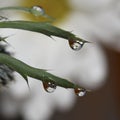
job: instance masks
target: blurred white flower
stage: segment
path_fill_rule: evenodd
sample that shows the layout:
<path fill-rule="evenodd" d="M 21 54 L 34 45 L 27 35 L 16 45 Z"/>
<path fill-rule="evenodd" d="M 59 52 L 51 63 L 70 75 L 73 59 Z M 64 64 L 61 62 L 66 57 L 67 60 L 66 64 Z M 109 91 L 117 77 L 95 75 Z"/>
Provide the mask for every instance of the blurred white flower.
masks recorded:
<path fill-rule="evenodd" d="M 42 35 L 35 33 L 28 32 L 16 30 L 16 35 L 9 39 L 9 43 L 13 46 L 15 51 L 16 51 L 15 56 L 16 57 L 31 65 L 35 67 L 47 69 L 52 73 L 70 80 L 77 83 L 86 88 L 92 89 L 96 89 L 103 85 L 105 78 L 107 74 L 107 65 L 105 56 L 103 51 L 98 42 L 100 40 L 107 45 L 109 45 L 116 49 L 120 50 L 120 44 L 119 37 L 120 25 L 119 20 L 120 4 L 119 0 L 100 0 L 102 1 L 94 0 L 69 0 L 73 9 L 73 10 L 66 21 L 59 25 L 60 27 L 65 29 L 71 31 L 80 37 L 84 39 L 93 42 L 85 45 L 80 51 L 74 51 L 68 46 L 68 42 L 69 41 L 54 37 L 54 40 Z M 29 80 L 31 89 L 30 93 L 25 82 L 22 77 L 16 74 L 16 83 L 12 83 L 10 87 L 10 93 L 18 99 L 28 97 L 24 102 L 20 104 L 22 106 L 10 106 L 17 108 L 11 110 L 16 113 L 20 109 L 26 120 L 32 119 L 35 120 L 47 120 L 57 106 L 60 110 L 66 110 L 70 109 L 74 105 L 75 99 L 75 95 L 69 90 L 64 89 L 58 87 L 54 93 L 50 94 L 46 93 L 43 88 L 41 82 L 38 81 L 31 78 Z"/>
<path fill-rule="evenodd" d="M 85 31 L 81 31 L 81 32 L 87 35 L 88 34 L 90 34 L 92 40 L 97 38 L 97 40 L 99 40 L 113 48 L 117 50 L 120 50 L 120 42 L 119 38 L 120 24 L 120 1 L 118 0 L 99 0 L 101 1 L 95 0 L 71 0 L 72 6 L 74 6 L 73 8 L 79 15 L 79 17 L 82 17 L 83 21 L 80 20 L 80 26 L 84 27 L 84 29 L 80 29 Z"/>

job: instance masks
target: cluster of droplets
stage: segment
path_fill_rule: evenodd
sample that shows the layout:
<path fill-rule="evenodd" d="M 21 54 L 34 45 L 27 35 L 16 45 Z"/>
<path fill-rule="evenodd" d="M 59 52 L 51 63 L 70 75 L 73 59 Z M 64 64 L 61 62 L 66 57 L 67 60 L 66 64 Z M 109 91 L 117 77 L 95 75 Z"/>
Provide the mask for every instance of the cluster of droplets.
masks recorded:
<path fill-rule="evenodd" d="M 43 82 L 43 86 L 45 91 L 49 93 L 51 93 L 55 91 L 57 86 L 54 82 Z M 74 88 L 74 91 L 77 96 L 81 97 L 85 95 L 86 93 L 86 89 L 82 88 Z"/>
<path fill-rule="evenodd" d="M 32 7 L 30 12 L 35 16 L 40 16 L 45 15 L 45 13 L 44 9 L 40 6 L 34 6 Z"/>
<path fill-rule="evenodd" d="M 81 40 L 80 42 L 80 40 L 76 40 L 70 39 L 69 41 L 68 39 L 69 45 L 73 50 L 78 51 L 82 48 L 86 41 Z M 81 88 L 74 88 L 74 91 L 76 95 L 81 97 L 85 95 L 87 91 L 85 90 L 87 89 Z"/>
<path fill-rule="evenodd" d="M 76 51 L 80 50 L 83 46 L 85 42 L 86 41 L 74 40 L 70 39 L 69 41 L 68 39 L 69 45 L 72 49 Z"/>

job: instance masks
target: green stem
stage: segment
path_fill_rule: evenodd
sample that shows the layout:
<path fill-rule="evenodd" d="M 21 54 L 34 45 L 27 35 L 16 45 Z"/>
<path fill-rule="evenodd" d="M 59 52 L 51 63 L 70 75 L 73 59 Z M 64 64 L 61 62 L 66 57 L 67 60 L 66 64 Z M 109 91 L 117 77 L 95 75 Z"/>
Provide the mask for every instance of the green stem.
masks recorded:
<path fill-rule="evenodd" d="M 28 7 L 14 6 L 10 6 L 8 7 L 4 7 L 0 8 L 0 11 L 11 10 L 16 10 L 25 12 L 35 15 L 33 16 L 38 16 L 36 17 L 40 16 L 44 17 L 52 21 L 54 21 L 54 18 L 53 18 L 45 13 L 44 9 L 43 12 L 34 10 L 32 7 Z"/>
<path fill-rule="evenodd" d="M 0 11 L 7 10 L 19 10 L 27 12 L 30 12 L 31 8 L 26 7 L 22 7 L 12 6 L 10 7 L 6 7 L 0 8 Z"/>
<path fill-rule="evenodd" d="M 35 68 L 28 65 L 21 61 L 16 59 L 16 58 L 11 57 L 11 56 L 0 53 L 0 63 L 4 64 L 6 65 L 20 74 L 26 79 L 28 76 L 42 81 L 45 82 L 53 82 L 58 86 L 60 86 L 66 88 L 77 88 L 80 86 L 73 84 L 74 83 L 68 81 L 68 80 L 58 77 L 50 73 L 46 72 L 46 70 L 42 69 Z"/>
<path fill-rule="evenodd" d="M 69 40 L 77 40 L 81 41 L 85 43 L 85 42 L 89 42 L 77 37 L 73 34 L 70 32 L 66 31 L 54 26 L 47 22 L 40 22 L 24 21 L 3 21 L 5 22 L 0 22 L 0 28 L 5 28 L 20 29 L 29 31 L 41 33 L 46 35 L 50 37 L 53 36 L 61 37 L 62 38 Z"/>

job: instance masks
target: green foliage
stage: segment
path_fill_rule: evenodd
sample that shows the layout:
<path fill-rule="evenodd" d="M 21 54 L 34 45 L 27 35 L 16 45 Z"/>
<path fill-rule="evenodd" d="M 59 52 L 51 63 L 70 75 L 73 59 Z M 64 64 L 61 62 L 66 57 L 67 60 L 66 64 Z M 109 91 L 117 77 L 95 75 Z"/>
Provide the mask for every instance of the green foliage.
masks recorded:
<path fill-rule="evenodd" d="M 11 57 L 11 56 L 0 53 L 0 63 L 2 63 L 6 65 L 14 70 L 23 76 L 27 82 L 27 78 L 28 76 L 34 78 L 35 78 L 44 82 L 52 82 L 56 84 L 58 86 L 60 86 L 66 88 L 77 88 L 78 86 L 72 83 L 65 79 L 58 77 L 47 72 L 46 70 L 42 69 L 35 68 L 28 65 L 21 61 L 16 59 L 16 58 Z"/>
<path fill-rule="evenodd" d="M 63 38 L 69 40 L 78 40 L 85 43 L 89 41 L 87 41 L 83 40 L 77 37 L 73 34 L 70 32 L 66 31 L 54 26 L 47 22 L 40 22 L 24 21 L 2 21 L 4 22 L 0 22 L 0 28 L 8 28 L 19 29 L 31 31 L 41 33 L 50 37 L 53 36 L 55 36 Z"/>
<path fill-rule="evenodd" d="M 52 17 L 46 14 L 44 9 L 42 7 L 38 6 L 28 7 L 14 6 L 9 6 L 11 7 L 6 7 L 0 8 L 0 11 L 13 10 L 21 11 L 32 14 L 33 15 L 37 17 L 40 17 L 41 16 L 46 18 L 52 21 L 54 20 Z"/>
<path fill-rule="evenodd" d="M 27 82 L 28 82 L 27 76 L 43 81 L 41 82 L 50 82 L 54 83 L 58 86 L 60 86 L 66 88 L 72 88 L 77 89 L 75 88 L 79 88 L 83 89 L 81 87 L 67 80 L 56 76 L 52 74 L 47 72 L 46 70 L 42 69 L 35 68 L 30 66 L 19 60 L 8 55 L 7 55 L 0 53 L 0 63 L 1 63 L 6 65 L 17 72 L 22 75 Z M 87 43 L 89 41 L 86 41 L 80 38 L 76 37 L 77 36 L 71 33 L 72 32 L 66 31 L 64 30 L 59 28 L 52 25 L 48 22 L 42 22 L 24 21 L 12 21 L 6 20 L 8 21 L 1 21 L 0 24 L 0 28 L 5 28 L 18 29 L 30 31 L 34 32 L 41 33 L 50 37 L 52 36 L 56 36 L 62 38 L 63 38 L 71 42 L 71 44 L 73 44 L 76 40 L 78 43 L 78 41 L 83 43 Z M 32 11 L 32 8 L 22 7 L 7 7 L 3 8 L 0 8 L 0 10 L 10 10 L 10 9 L 14 10 L 14 9 L 18 10 L 22 10 L 30 13 L 34 13 L 36 16 L 36 11 Z M 6 37 L 2 39 L 0 40 L 6 41 L 4 40 L 8 37 Z M 37 14 L 38 16 L 38 12 L 37 10 Z M 74 41 L 72 42 L 70 41 Z"/>

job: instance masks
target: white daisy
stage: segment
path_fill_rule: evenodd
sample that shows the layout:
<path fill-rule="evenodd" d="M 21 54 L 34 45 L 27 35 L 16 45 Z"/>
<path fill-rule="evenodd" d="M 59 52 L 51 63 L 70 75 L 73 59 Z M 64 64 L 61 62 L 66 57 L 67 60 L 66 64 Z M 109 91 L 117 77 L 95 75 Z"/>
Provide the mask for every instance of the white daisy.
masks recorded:
<path fill-rule="evenodd" d="M 110 44 L 113 48 L 113 43 L 119 50 L 119 45 L 117 39 L 113 42 L 112 38 L 116 35 L 119 35 L 119 14 L 118 16 L 119 10 L 119 4 L 120 2 L 116 0 L 117 4 L 112 1 L 114 0 L 103 0 L 99 1 L 95 0 L 69 0 L 72 9 L 71 13 L 67 17 L 59 26 L 60 27 L 66 30 L 72 31 L 74 33 L 78 36 L 84 39 L 92 42 L 92 43 L 84 45 L 80 51 L 73 51 L 69 46 L 68 41 L 60 38 L 54 37 L 54 40 L 43 35 L 37 34 L 39 33 L 34 33 L 16 30 L 16 35 L 9 39 L 10 43 L 14 48 L 15 52 L 15 56 L 23 61 L 28 64 L 37 67 L 47 69 L 52 73 L 61 77 L 69 79 L 74 82 L 77 82 L 79 85 L 89 89 L 98 89 L 104 84 L 107 73 L 107 68 L 106 59 L 103 51 L 98 42 L 98 38 L 104 43 L 112 43 Z M 22 77 L 15 73 L 16 77 L 16 83 L 12 83 L 9 89 L 11 94 L 17 99 L 13 101 L 19 104 L 14 106 L 10 106 L 14 112 L 11 113 L 16 113 L 20 110 L 25 119 L 28 120 L 32 119 L 35 120 L 47 120 L 57 106 L 60 110 L 69 110 L 74 105 L 75 101 L 75 96 L 71 90 L 67 90 L 63 88 L 58 87 L 54 93 L 50 94 L 45 92 L 41 83 L 41 82 L 31 78 L 29 80 L 31 89 L 30 93 L 25 82 Z M 20 105 L 18 100 L 22 98 L 23 102 Z M 10 111 L 8 109 L 7 113 L 4 109 L 4 111 L 7 115 Z"/>

